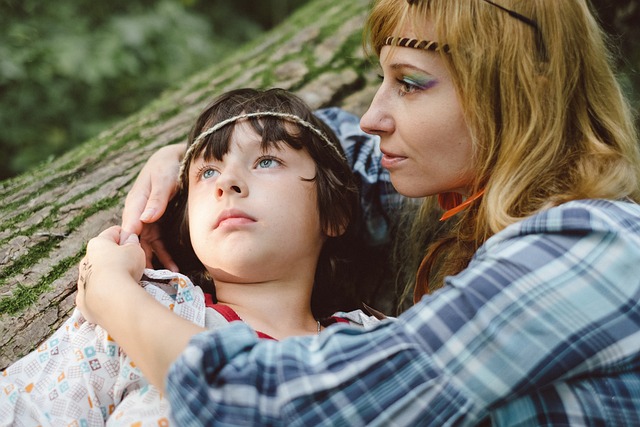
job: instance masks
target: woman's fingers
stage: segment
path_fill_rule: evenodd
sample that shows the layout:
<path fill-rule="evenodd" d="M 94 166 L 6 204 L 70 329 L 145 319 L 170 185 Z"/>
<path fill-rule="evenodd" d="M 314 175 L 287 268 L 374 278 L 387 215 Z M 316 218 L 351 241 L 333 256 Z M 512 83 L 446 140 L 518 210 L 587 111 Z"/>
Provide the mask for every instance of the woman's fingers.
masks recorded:
<path fill-rule="evenodd" d="M 177 272 L 177 267 L 161 240 L 159 230 L 154 223 L 163 215 L 170 200 L 178 189 L 178 177 L 181 159 L 185 149 L 182 143 L 161 148 L 151 156 L 139 174 L 126 199 L 122 217 L 122 226 L 118 242 L 126 242 L 132 233 L 139 235 L 141 245 L 145 253 L 146 267 L 152 267 L 153 254 L 167 268 Z"/>
<path fill-rule="evenodd" d="M 141 246 L 145 252 L 146 262 L 147 268 L 152 268 L 153 255 L 155 255 L 160 264 L 165 268 L 175 272 L 179 271 L 176 264 L 167 250 L 162 239 L 160 228 L 157 224 L 146 224 L 143 229 L 140 239 Z"/>
<path fill-rule="evenodd" d="M 144 223 L 151 223 L 157 221 L 163 214 L 171 198 L 177 190 L 178 184 L 178 177 L 181 159 L 186 146 L 182 144 L 177 144 L 161 148 L 151 156 L 139 174 L 132 188 L 127 196 L 123 213 L 122 226 L 126 232 L 140 234 Z"/>
<path fill-rule="evenodd" d="M 145 184 L 141 183 L 138 186 L 138 181 L 136 181 L 126 198 L 122 218 L 122 232 L 128 234 L 122 236 L 125 241 L 127 236 L 127 235 L 133 233 L 140 234 L 144 225 L 141 218 L 146 206 L 148 199 L 148 193 L 145 188 Z M 139 175 L 138 180 L 141 179 Z"/>
<path fill-rule="evenodd" d="M 143 239 L 140 243 L 145 255 L 145 264 L 146 268 L 153 268 L 153 250 L 152 245 L 148 242 L 144 240 Z"/>
<path fill-rule="evenodd" d="M 166 249 L 162 240 L 157 240 L 151 244 L 153 251 L 161 265 L 165 268 L 174 272 L 179 272 L 179 269 L 177 265 L 174 261 L 169 253 Z"/>

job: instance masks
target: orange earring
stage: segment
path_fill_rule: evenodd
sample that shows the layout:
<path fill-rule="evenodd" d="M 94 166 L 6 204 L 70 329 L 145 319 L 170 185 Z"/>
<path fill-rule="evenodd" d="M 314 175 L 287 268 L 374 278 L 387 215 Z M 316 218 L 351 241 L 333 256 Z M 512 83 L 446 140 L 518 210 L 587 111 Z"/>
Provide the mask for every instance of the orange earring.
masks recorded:
<path fill-rule="evenodd" d="M 462 211 L 465 209 L 484 194 L 484 189 L 467 198 L 463 203 L 462 201 L 462 197 L 459 193 L 451 192 L 442 193 L 438 194 L 438 202 L 441 208 L 445 210 L 445 211 L 439 221 L 444 221 Z"/>

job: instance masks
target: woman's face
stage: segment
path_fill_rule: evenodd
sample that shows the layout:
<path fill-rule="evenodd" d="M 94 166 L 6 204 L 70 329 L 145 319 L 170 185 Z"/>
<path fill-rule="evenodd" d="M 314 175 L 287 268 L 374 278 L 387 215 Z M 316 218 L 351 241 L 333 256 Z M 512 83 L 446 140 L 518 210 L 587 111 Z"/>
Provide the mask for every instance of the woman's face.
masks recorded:
<path fill-rule="evenodd" d="M 439 54 L 413 48 L 383 46 L 380 56 L 383 80 L 369 109 L 361 120 L 361 127 L 367 133 L 379 135 L 381 139 L 382 166 L 389 170 L 394 187 L 403 195 L 411 197 L 420 197 L 453 191 L 467 195 L 473 178 L 471 137 L 452 80 Z"/>

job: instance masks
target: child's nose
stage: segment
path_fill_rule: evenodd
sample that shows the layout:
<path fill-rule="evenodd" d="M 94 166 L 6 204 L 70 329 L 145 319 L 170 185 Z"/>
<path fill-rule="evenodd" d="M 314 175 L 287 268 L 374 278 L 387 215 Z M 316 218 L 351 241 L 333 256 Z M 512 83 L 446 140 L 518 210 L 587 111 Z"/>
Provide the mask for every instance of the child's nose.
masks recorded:
<path fill-rule="evenodd" d="M 226 191 L 226 192 L 230 192 L 232 193 L 234 192 L 238 194 L 242 194 L 242 190 L 239 186 L 235 185 L 231 185 Z M 222 187 L 218 187 L 217 192 L 218 197 L 222 197 L 225 192 L 225 191 Z"/>
<path fill-rule="evenodd" d="M 246 196 L 248 193 L 248 187 L 240 177 L 229 173 L 225 175 L 224 173 L 217 179 L 216 195 L 219 199 L 225 195 L 235 195 Z"/>

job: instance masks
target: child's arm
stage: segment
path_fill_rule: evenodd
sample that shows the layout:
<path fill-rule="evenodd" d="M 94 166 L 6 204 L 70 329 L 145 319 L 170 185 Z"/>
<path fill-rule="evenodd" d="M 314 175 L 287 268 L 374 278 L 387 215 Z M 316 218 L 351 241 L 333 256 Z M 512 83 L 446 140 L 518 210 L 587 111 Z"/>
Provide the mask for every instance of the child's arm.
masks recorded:
<path fill-rule="evenodd" d="M 89 242 L 85 258 L 81 261 L 76 302 L 83 315 L 91 322 L 96 323 L 105 328 L 139 367 L 151 383 L 163 389 L 166 374 L 170 365 L 186 347 L 192 336 L 205 330 L 167 310 L 138 285 L 144 269 L 145 258 L 136 236 L 132 234 L 122 246 L 119 245 L 120 227 L 111 227 Z"/>

